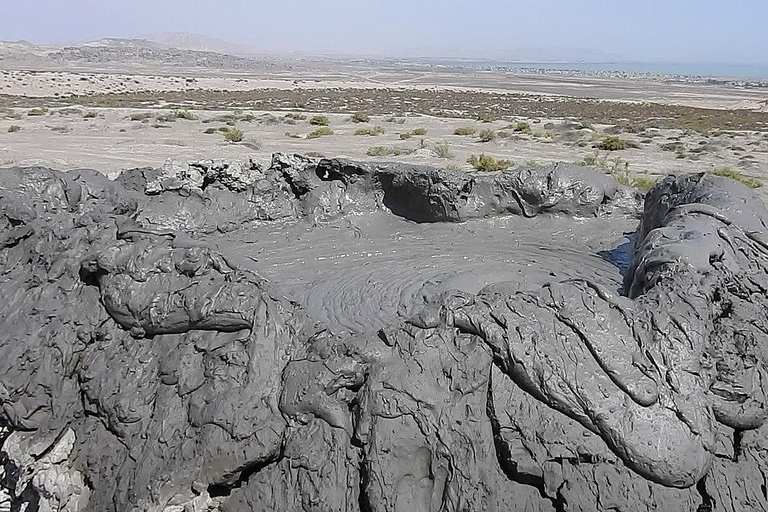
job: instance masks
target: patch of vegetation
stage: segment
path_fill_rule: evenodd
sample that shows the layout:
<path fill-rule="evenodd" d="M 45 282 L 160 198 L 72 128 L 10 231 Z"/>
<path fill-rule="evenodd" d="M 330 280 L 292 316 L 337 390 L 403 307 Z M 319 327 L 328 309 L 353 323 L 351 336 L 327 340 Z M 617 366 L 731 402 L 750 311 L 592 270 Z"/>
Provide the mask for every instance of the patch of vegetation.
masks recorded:
<path fill-rule="evenodd" d="M 233 142 L 235 143 L 243 141 L 244 134 L 242 130 L 235 128 L 229 128 L 223 132 L 225 140 L 229 142 Z"/>
<path fill-rule="evenodd" d="M 263 115 L 259 118 L 259 123 L 264 124 L 269 126 L 274 125 L 280 123 L 280 120 L 275 116 L 271 114 L 268 113 Z"/>
<path fill-rule="evenodd" d="M 197 116 L 188 110 L 177 110 L 174 112 L 174 116 L 179 119 L 187 120 L 194 121 L 192 120 L 197 120 Z"/>
<path fill-rule="evenodd" d="M 399 133 L 399 139 L 402 140 L 407 140 L 411 138 L 412 137 L 412 133 L 410 132 Z"/>
<path fill-rule="evenodd" d="M 515 164 L 508 160 L 500 159 L 498 160 L 489 155 L 482 154 L 478 156 L 473 154 L 467 161 L 476 170 L 484 172 L 495 172 L 502 171 L 511 167 Z"/>
<path fill-rule="evenodd" d="M 324 136 L 329 136 L 334 134 L 334 131 L 330 127 L 326 126 L 322 126 L 316 129 L 308 134 L 307 133 L 306 139 L 315 139 Z"/>
<path fill-rule="evenodd" d="M 21 131 L 21 126 L 16 125 L 12 125 L 7 129 L 8 133 L 15 133 Z"/>
<path fill-rule="evenodd" d="M 532 168 L 538 168 L 544 166 L 536 160 L 534 159 L 530 159 L 525 161 L 524 161 L 522 165 L 523 167 Z"/>
<path fill-rule="evenodd" d="M 447 142 L 443 141 L 443 142 L 438 143 L 433 147 L 433 151 L 438 158 L 451 159 L 454 157 L 450 150 L 450 146 Z"/>
<path fill-rule="evenodd" d="M 329 126 L 330 122 L 328 117 L 323 115 L 316 115 L 318 116 L 313 116 L 309 121 L 311 125 L 316 126 Z"/>
<path fill-rule="evenodd" d="M 609 158 L 607 154 L 601 154 L 598 150 L 594 153 L 586 156 L 576 165 L 582 165 L 596 168 L 610 175 L 620 184 L 636 188 L 644 192 L 650 189 L 656 182 L 655 178 L 644 176 L 633 176 L 629 170 L 629 162 L 626 161 L 619 157 Z"/>
<path fill-rule="evenodd" d="M 145 122 L 152 118 L 152 114 L 147 112 L 143 113 L 136 113 L 131 115 L 129 119 L 132 121 L 145 121 Z"/>
<path fill-rule="evenodd" d="M 161 114 L 156 116 L 156 121 L 159 122 L 164 122 L 168 123 L 175 122 L 177 121 L 177 117 L 174 113 L 170 113 L 168 114 Z"/>
<path fill-rule="evenodd" d="M 514 132 L 527 134 L 531 134 L 532 132 L 531 126 L 529 122 L 521 121 L 517 123 L 516 123 L 513 128 L 512 128 Z"/>
<path fill-rule="evenodd" d="M 477 129 L 473 127 L 460 127 L 455 129 L 454 134 L 454 135 L 465 136 L 473 136 L 477 133 Z"/>
<path fill-rule="evenodd" d="M 78 108 L 69 107 L 67 108 L 63 108 L 56 111 L 56 113 L 63 116 L 66 115 L 81 115 L 83 114 L 82 110 Z"/>
<path fill-rule="evenodd" d="M 307 116 L 303 114 L 293 113 L 287 113 L 283 118 L 288 119 L 296 121 L 301 121 L 306 120 Z"/>
<path fill-rule="evenodd" d="M 495 131 L 488 129 L 484 129 L 479 132 L 478 137 L 481 143 L 482 142 L 490 142 L 496 139 L 497 136 Z"/>
<path fill-rule="evenodd" d="M 205 134 L 213 134 L 217 132 L 216 128 L 214 128 L 210 127 L 212 128 L 208 128 L 202 132 Z"/>
<path fill-rule="evenodd" d="M 353 114 L 350 118 L 351 121 L 357 123 L 366 123 L 370 121 L 370 117 L 366 114 L 361 112 L 358 112 Z"/>
<path fill-rule="evenodd" d="M 385 130 L 380 126 L 373 126 L 375 127 L 361 128 L 355 131 L 355 135 L 362 136 L 360 135 L 374 136 L 378 136 L 384 134 Z"/>
<path fill-rule="evenodd" d="M 418 136 L 423 136 L 427 135 L 428 131 L 426 128 L 416 128 L 411 131 L 411 135 Z"/>
<path fill-rule="evenodd" d="M 646 176 L 636 176 L 633 181 L 632 186 L 644 192 L 650 190 L 656 183 L 657 179 Z"/>
<path fill-rule="evenodd" d="M 40 108 L 34 108 L 30 110 L 29 110 L 27 114 L 29 116 L 43 116 L 47 113 L 44 109 Z"/>
<path fill-rule="evenodd" d="M 95 99 L 94 104 L 95 106 L 100 107 L 110 108 L 119 107 L 121 104 L 121 99 L 115 97 L 107 96 L 106 95 Z"/>
<path fill-rule="evenodd" d="M 729 178 L 737 181 L 752 189 L 760 188 L 763 184 L 760 180 L 746 176 L 739 172 L 730 168 L 725 167 L 721 168 L 714 168 L 709 172 L 714 175 L 717 176 Z"/>
<path fill-rule="evenodd" d="M 384 146 L 375 146 L 367 149 L 366 154 L 371 157 L 380 157 L 387 156 L 392 154 L 392 150 Z"/>
<path fill-rule="evenodd" d="M 414 150 L 410 149 L 400 148 L 393 148 L 382 146 L 369 147 L 365 154 L 372 157 L 397 156 L 412 154 Z"/>
<path fill-rule="evenodd" d="M 497 119 L 492 113 L 488 112 L 482 112 L 478 117 L 478 121 L 480 121 L 484 123 L 491 123 L 496 121 Z"/>
<path fill-rule="evenodd" d="M 609 136 L 604 138 L 593 147 L 595 147 L 600 150 L 609 151 L 613 151 L 624 150 L 632 147 L 636 148 L 638 146 L 632 142 L 625 139 L 620 138 L 616 136 Z"/>

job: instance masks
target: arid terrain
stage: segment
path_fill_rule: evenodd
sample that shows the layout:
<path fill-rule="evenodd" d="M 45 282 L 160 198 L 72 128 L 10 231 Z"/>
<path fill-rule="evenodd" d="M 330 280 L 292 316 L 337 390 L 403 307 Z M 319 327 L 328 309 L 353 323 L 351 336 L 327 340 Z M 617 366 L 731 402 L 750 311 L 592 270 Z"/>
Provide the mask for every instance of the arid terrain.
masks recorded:
<path fill-rule="evenodd" d="M 108 173 L 139 166 L 158 166 L 170 157 L 185 160 L 212 158 L 267 159 L 273 151 L 417 162 L 472 172 L 471 155 L 490 155 L 509 166 L 560 161 L 586 163 L 644 185 L 665 174 L 720 169 L 763 181 L 768 164 L 768 89 L 760 85 L 714 80 L 614 74 L 600 75 L 524 70 L 441 68 L 394 62 L 288 59 L 212 59 L 226 70 L 194 65 L 196 52 L 154 50 L 150 55 L 136 51 L 133 60 L 110 61 L 121 47 L 110 41 L 106 48 L 62 49 L 53 58 L 7 48 L 0 75 L 0 166 L 43 165 L 59 169 L 94 168 Z M 600 148 L 606 137 L 617 137 L 619 146 L 608 144 Z"/>
<path fill-rule="evenodd" d="M 174 38 L 169 42 L 111 38 L 66 47 L 0 42 L 0 294 L 0 482 L 0 511 L 123 512 L 212 512 L 324 510 L 353 512 L 694 510 L 701 512 L 768 510 L 768 235 L 768 81 L 699 77 L 442 65 L 416 60 L 269 57 L 221 42 Z"/>

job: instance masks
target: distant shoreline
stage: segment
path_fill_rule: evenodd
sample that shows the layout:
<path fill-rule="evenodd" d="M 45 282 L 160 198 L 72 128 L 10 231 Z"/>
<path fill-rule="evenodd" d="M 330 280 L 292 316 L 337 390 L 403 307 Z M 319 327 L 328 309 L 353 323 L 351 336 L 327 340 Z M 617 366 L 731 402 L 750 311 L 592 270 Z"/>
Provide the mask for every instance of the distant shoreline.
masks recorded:
<path fill-rule="evenodd" d="M 438 59 L 426 58 L 404 59 L 402 61 L 429 67 L 446 68 L 456 68 L 480 70 L 503 70 L 528 72 L 601 76 L 651 76 L 665 78 L 699 80 L 744 81 L 756 84 L 763 83 L 768 87 L 768 64 L 691 63 L 655 62 L 624 62 L 620 61 L 604 62 L 575 62 L 513 61 L 466 59 Z"/>

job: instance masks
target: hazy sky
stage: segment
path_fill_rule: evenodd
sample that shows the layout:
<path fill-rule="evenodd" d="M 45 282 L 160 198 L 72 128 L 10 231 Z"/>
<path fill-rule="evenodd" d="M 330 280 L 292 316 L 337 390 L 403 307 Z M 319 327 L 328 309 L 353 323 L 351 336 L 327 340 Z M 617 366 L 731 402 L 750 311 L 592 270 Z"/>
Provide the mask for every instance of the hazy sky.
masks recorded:
<path fill-rule="evenodd" d="M 106 37 L 133 37 L 156 32 L 175 31 L 202 33 L 230 41 L 249 44 L 267 51 L 296 51 L 319 53 L 433 53 L 499 57 L 504 51 L 520 48 L 575 48 L 595 50 L 597 54 L 635 60 L 768 63 L 768 0 L 399 0 L 376 1 L 354 0 L 38 0 L 0 0 L 0 40 L 26 39 L 35 42 L 71 42 Z"/>

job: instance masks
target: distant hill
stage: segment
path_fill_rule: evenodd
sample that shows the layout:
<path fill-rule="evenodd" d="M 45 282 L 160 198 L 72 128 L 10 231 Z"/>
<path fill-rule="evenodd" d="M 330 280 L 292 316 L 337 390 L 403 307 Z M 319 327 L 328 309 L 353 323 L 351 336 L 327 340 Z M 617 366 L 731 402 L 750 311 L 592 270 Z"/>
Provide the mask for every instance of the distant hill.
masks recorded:
<path fill-rule="evenodd" d="M 0 41 L 0 63 L 7 65 L 44 67 L 66 64 L 78 67 L 98 66 L 102 68 L 112 66 L 134 67 L 153 66 L 234 70 L 252 70 L 261 69 L 272 61 L 254 47 L 193 33 L 175 32 L 153 34 L 139 38 L 105 38 L 82 43 L 56 46 L 33 44 L 25 41 L 7 42 Z M 540 48 L 488 49 L 412 47 L 386 53 L 369 55 L 308 55 L 303 53 L 287 54 L 282 56 L 293 58 L 303 57 L 338 60 L 372 58 L 383 61 L 404 59 L 416 62 L 430 62 L 441 59 L 459 62 L 463 60 L 481 60 L 485 62 L 603 62 L 616 60 L 614 56 L 604 52 L 577 48 Z"/>
<path fill-rule="evenodd" d="M 143 39 L 102 39 L 96 41 L 65 47 L 51 53 L 47 56 L 54 61 L 71 63 L 88 64 L 162 65 L 175 67 L 244 70 L 254 69 L 258 67 L 263 67 L 264 61 L 207 51 L 196 51 L 165 46 Z"/>
<path fill-rule="evenodd" d="M 265 58 L 256 56 L 246 57 L 206 50 L 197 50 L 169 46 L 170 40 L 165 43 L 143 39 L 105 38 L 78 44 L 53 46 L 36 45 L 25 41 L 11 42 L 0 41 L 0 62 L 9 65 L 23 66 L 28 64 L 37 67 L 54 66 L 63 64 L 87 67 L 91 65 L 102 67 L 109 66 L 137 67 L 152 66 L 232 70 L 248 70 L 263 69 L 269 61 Z M 191 36 L 187 41 L 187 47 L 196 47 L 213 46 L 201 40 L 194 44 Z M 227 43 L 221 42 L 222 49 Z"/>
<path fill-rule="evenodd" d="M 178 32 L 166 32 L 162 33 L 152 34 L 141 38 L 162 47 L 201 52 L 210 52 L 243 57 L 251 57 L 259 54 L 258 49 L 248 45 L 230 42 L 204 35 L 192 33 Z"/>

